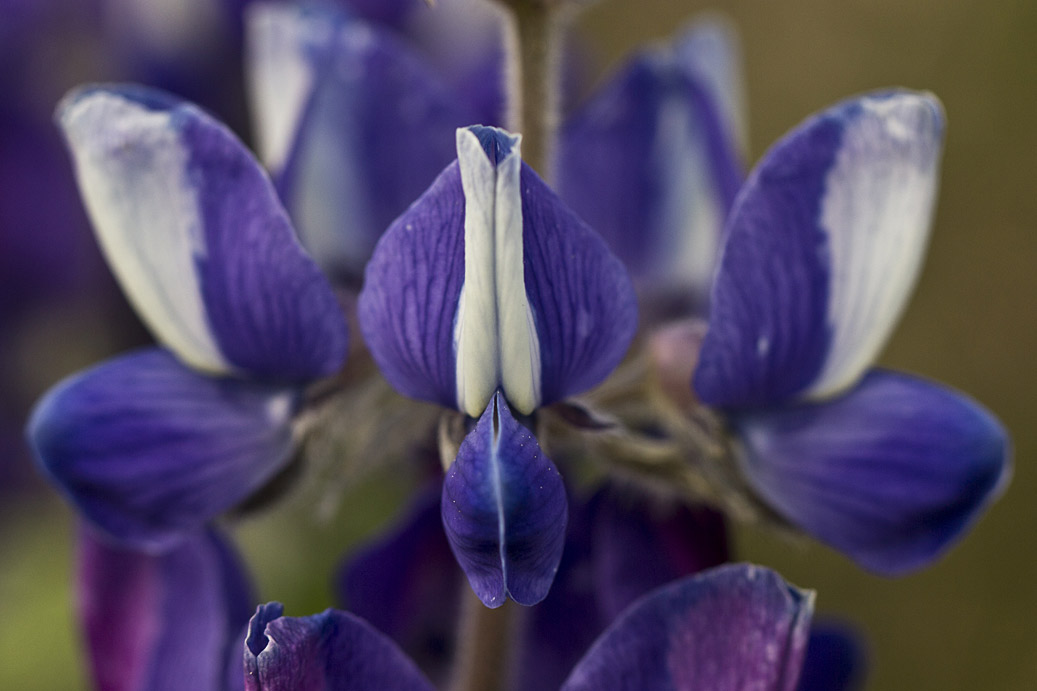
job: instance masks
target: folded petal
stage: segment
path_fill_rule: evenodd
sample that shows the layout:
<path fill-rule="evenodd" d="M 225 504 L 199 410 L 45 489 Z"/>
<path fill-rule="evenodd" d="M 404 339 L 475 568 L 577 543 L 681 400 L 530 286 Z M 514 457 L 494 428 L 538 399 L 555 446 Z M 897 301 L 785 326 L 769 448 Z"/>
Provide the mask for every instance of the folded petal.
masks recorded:
<path fill-rule="evenodd" d="M 890 372 L 872 371 L 848 394 L 822 404 L 806 404 L 736 416 L 733 423 L 743 449 L 742 460 L 745 473 L 759 494 L 789 521 L 873 571 L 891 576 L 924 566 L 943 553 L 978 517 L 981 512 L 1003 490 L 1009 475 L 1009 442 L 1004 428 L 988 411 L 964 396 L 916 378 Z"/>
<path fill-rule="evenodd" d="M 343 566 L 338 582 L 338 591 L 349 610 L 394 640 L 433 680 L 446 677 L 454 646 L 455 626 L 460 609 L 462 576 L 445 535 L 440 510 L 440 489 L 437 485 L 435 491 L 423 492 L 415 499 L 407 516 L 385 536 L 357 551 Z"/>
<path fill-rule="evenodd" d="M 87 519 L 112 536 L 141 549 L 159 550 L 168 548 L 259 488 L 288 462 L 293 447 L 290 423 L 297 402 L 297 391 L 230 379 L 209 378 L 185 367 L 163 349 L 149 349 L 108 361 L 61 382 L 38 403 L 28 425 L 29 441 L 43 469 Z"/>
<path fill-rule="evenodd" d="M 513 418 L 503 396 L 498 392 L 462 445 L 444 481 L 441 505 L 443 523 L 453 551 L 477 596 L 488 607 L 500 607 L 508 597 L 523 605 L 533 605 L 545 598 L 558 569 L 565 538 L 567 515 L 565 490 L 558 471 L 528 430 Z"/>
<path fill-rule="evenodd" d="M 386 377 L 401 393 L 458 408 L 474 417 L 480 415 L 500 387 L 511 405 L 522 414 L 598 384 L 621 360 L 636 328 L 636 302 L 628 276 L 597 235 L 575 217 L 518 157 L 519 139 L 493 128 L 474 127 L 457 131 L 458 164 L 447 167 L 434 184 L 383 236 L 368 267 L 357 310 L 366 342 Z"/>
<path fill-rule="evenodd" d="M 895 91 L 854 98 L 810 118 L 772 148 L 754 170 L 735 203 L 712 292 L 710 326 L 694 378 L 695 389 L 705 404 L 732 409 L 770 405 L 796 398 L 824 398 L 852 386 L 873 362 L 894 327 L 917 277 L 926 245 L 936 190 L 944 120 L 939 102 L 929 94 Z"/>
<path fill-rule="evenodd" d="M 125 293 L 157 338 L 190 366 L 219 374 L 242 373 L 278 380 L 305 380 L 333 373 L 341 366 L 346 350 L 346 324 L 330 285 L 303 251 L 265 173 L 231 132 L 194 106 L 140 87 L 92 87 L 72 92 L 59 108 L 59 118 L 74 157 L 79 186 L 104 252 Z"/>
<path fill-rule="evenodd" d="M 743 176 L 732 123 L 719 100 L 718 84 L 709 64 L 697 64 L 697 47 L 706 37 L 685 38 L 678 46 L 662 46 L 638 55 L 586 105 L 567 120 L 559 140 L 559 194 L 606 240 L 645 289 L 691 292 L 703 300 L 709 288 L 724 221 Z M 709 31 L 704 26 L 696 34 Z"/>
<path fill-rule="evenodd" d="M 789 586 L 775 572 L 759 567 L 741 564 L 727 566 L 663 587 L 635 603 L 599 638 L 562 687 L 563 691 L 589 690 L 660 689 L 734 691 L 794 691 L 806 646 L 813 606 L 813 593 Z"/>
<path fill-rule="evenodd" d="M 249 14 L 249 60 L 254 109 L 264 162 L 275 174 L 282 197 L 298 228 L 302 242 L 326 271 L 358 281 L 380 235 L 429 185 L 454 156 L 454 130 L 474 117 L 415 53 L 392 34 L 339 11 L 260 3 Z"/>
<path fill-rule="evenodd" d="M 364 691 L 368 689 L 383 689 L 387 691 L 433 691 L 433 687 L 407 657 L 388 639 L 362 620 L 346 612 L 328 609 L 321 614 L 302 618 L 282 617 L 283 607 L 277 602 L 258 607 L 250 623 L 244 651 L 245 669 L 245 690 L 250 691 Z"/>
<path fill-rule="evenodd" d="M 249 585 L 241 564 L 229 544 L 214 532 L 194 534 L 170 551 L 157 556 L 111 546 L 84 530 L 80 531 L 78 557 L 78 609 L 86 641 L 89 662 L 95 686 L 106 691 L 155 691 L 189 689 L 201 691 L 226 691 L 228 656 L 237 657 L 237 674 L 241 676 L 240 652 L 233 649 L 247 623 L 253 604 Z"/>

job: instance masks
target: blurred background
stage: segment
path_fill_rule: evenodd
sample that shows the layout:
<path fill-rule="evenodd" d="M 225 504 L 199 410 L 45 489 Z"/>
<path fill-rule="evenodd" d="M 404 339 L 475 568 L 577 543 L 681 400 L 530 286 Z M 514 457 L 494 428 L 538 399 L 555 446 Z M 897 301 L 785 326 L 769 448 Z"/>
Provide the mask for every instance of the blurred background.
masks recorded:
<path fill-rule="evenodd" d="M 1015 479 L 1004 497 L 948 556 L 922 573 L 894 580 L 870 576 L 833 552 L 812 542 L 790 543 L 761 528 L 736 529 L 736 557 L 773 566 L 794 584 L 818 590 L 818 611 L 856 623 L 867 636 L 871 666 L 868 689 L 1036 689 L 1037 677 L 1037 434 L 1032 420 L 1037 389 L 1037 321 L 1031 318 L 1037 283 L 1037 4 L 1030 0 L 847 0 L 754 1 L 604 0 L 584 12 L 577 23 L 592 57 L 588 67 L 598 80 L 640 42 L 666 39 L 702 10 L 722 10 L 734 19 L 742 38 L 748 94 L 752 159 L 805 116 L 846 96 L 881 86 L 903 86 L 935 92 L 946 106 L 948 125 L 941 192 L 932 242 L 919 287 L 881 363 L 946 382 L 983 402 L 1008 425 L 1015 444 Z M 0 0 L 0 466 L 0 689 L 85 689 L 71 602 L 72 514 L 35 474 L 20 440 L 27 408 L 40 393 L 64 375 L 146 339 L 105 271 L 77 201 L 71 169 L 49 116 L 67 88 L 88 80 L 133 80 L 154 83 L 201 102 L 249 137 L 241 92 L 239 1 L 213 6 L 205 0 L 154 0 L 159 12 L 136 14 L 137 0 Z M 319 611 L 331 604 L 329 577 L 344 548 L 390 517 L 403 492 L 376 477 L 318 522 L 310 507 L 287 501 L 273 512 L 243 522 L 237 532 L 264 599 L 278 598 L 295 614 Z"/>

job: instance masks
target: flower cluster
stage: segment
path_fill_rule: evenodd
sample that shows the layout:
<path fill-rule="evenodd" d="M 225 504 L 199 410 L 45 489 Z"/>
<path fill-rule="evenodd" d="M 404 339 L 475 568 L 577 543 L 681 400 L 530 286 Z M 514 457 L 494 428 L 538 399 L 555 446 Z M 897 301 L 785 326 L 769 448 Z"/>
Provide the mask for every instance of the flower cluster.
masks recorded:
<path fill-rule="evenodd" d="M 993 415 L 963 395 L 911 376 L 873 368 L 920 271 L 935 201 L 944 124 L 941 105 L 931 94 L 892 89 L 851 98 L 803 121 L 744 174 L 745 129 L 734 39 L 726 24 L 703 21 L 673 43 L 642 52 L 561 124 L 551 165 L 554 187 L 522 160 L 523 137 L 504 128 L 507 15 L 469 0 L 445 8 L 476 40 L 464 56 L 450 38 L 419 30 L 405 2 L 340 10 L 257 3 L 248 14 L 250 76 L 263 167 L 231 131 L 198 107 L 156 90 L 126 84 L 76 89 L 58 108 L 83 200 L 110 268 L 158 345 L 112 359 L 56 385 L 36 407 L 27 432 L 41 468 L 81 514 L 80 601 L 94 675 L 101 686 L 128 689 L 428 689 L 448 682 L 460 688 L 652 689 L 845 688 L 855 652 L 845 636 L 809 630 L 814 598 L 761 567 L 728 564 L 723 512 L 815 536 L 871 571 L 893 575 L 924 567 L 948 549 L 1004 487 L 1009 473 L 1007 435 Z M 303 458 L 338 463 L 348 440 L 409 406 L 403 397 L 429 403 L 401 430 L 413 476 L 432 447 L 442 468 L 394 535 L 349 558 L 339 580 L 351 610 L 288 618 L 277 603 L 255 606 L 242 566 L 218 524 Z M 365 409 L 358 394 L 386 384 L 403 396 Z M 517 623 L 509 601 L 532 608 Z M 374 465 L 394 460 L 372 448 Z"/>

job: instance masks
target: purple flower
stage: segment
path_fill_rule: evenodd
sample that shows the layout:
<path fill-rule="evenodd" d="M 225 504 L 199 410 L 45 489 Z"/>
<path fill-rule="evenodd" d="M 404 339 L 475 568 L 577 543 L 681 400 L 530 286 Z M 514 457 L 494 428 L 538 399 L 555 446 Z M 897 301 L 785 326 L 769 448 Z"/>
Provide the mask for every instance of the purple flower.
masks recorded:
<path fill-rule="evenodd" d="M 700 689 L 790 691 L 795 690 L 806 647 L 813 606 L 813 593 L 788 586 L 772 571 L 749 565 L 729 565 L 661 587 L 634 603 L 601 635 L 571 671 L 562 691 L 667 688 L 696 691 Z M 245 649 L 246 690 L 273 691 L 313 687 L 340 690 L 376 688 L 395 689 L 433 689 L 417 668 L 392 642 L 361 619 L 345 612 L 332 610 L 307 618 L 283 618 L 281 605 L 273 603 L 260 607 L 251 621 Z"/>
<path fill-rule="evenodd" d="M 383 235 L 367 268 L 357 312 L 366 343 L 385 377 L 401 393 L 458 410 L 478 420 L 462 443 L 443 487 L 443 518 L 452 546 L 482 602 L 497 607 L 508 597 L 527 605 L 544 598 L 560 559 L 565 525 L 565 493 L 558 472 L 517 416 L 529 416 L 540 407 L 595 386 L 619 363 L 636 329 L 636 302 L 625 270 L 594 232 L 581 222 L 519 158 L 520 137 L 493 128 L 475 127 L 457 130 L 457 161 L 446 168 L 431 186 Z"/>
<path fill-rule="evenodd" d="M 874 571 L 893 575 L 921 567 L 942 553 L 1002 490 L 1009 475 L 1009 443 L 1004 429 L 990 413 L 963 395 L 906 375 L 871 368 L 896 323 L 918 274 L 925 249 L 936 192 L 944 120 L 940 104 L 929 94 L 890 90 L 850 99 L 809 119 L 776 144 L 754 169 L 734 204 L 712 289 L 709 326 L 694 375 L 694 389 L 702 403 L 723 412 L 732 435 L 732 452 L 755 491 L 783 517 Z"/>
<path fill-rule="evenodd" d="M 914 285 L 924 254 L 936 192 L 943 128 L 943 112 L 933 96 L 902 91 L 871 94 L 846 101 L 810 119 L 771 148 L 740 189 L 737 59 L 729 33 L 709 22 L 694 29 L 672 46 L 641 54 L 567 122 L 561 140 L 559 167 L 562 196 L 597 225 L 636 277 L 648 304 L 648 320 L 691 313 L 708 316 L 709 330 L 700 348 L 691 329 L 686 349 L 667 346 L 670 356 L 688 350 L 697 398 L 670 394 L 676 403 L 710 419 L 722 416 L 720 445 L 769 509 L 875 571 L 892 575 L 923 566 L 943 552 L 1002 490 L 1009 475 L 1009 443 L 1003 427 L 988 411 L 962 395 L 911 377 L 871 369 Z"/>
<path fill-rule="evenodd" d="M 734 29 L 725 22 L 713 17 L 697 21 L 672 43 L 641 50 L 564 122 L 559 139 L 557 166 L 559 195 L 602 235 L 630 271 L 644 299 L 643 308 L 649 317 L 672 316 L 691 306 L 701 309 L 705 304 L 724 221 L 743 178 L 743 160 L 746 141 L 740 62 Z"/>
<path fill-rule="evenodd" d="M 147 550 L 165 550 L 259 488 L 290 460 L 294 445 L 292 423 L 307 382 L 335 373 L 345 358 L 347 339 L 345 320 L 329 284 L 300 246 L 267 176 L 239 141 L 225 128 L 194 106 L 139 87 L 92 87 L 72 92 L 59 109 L 59 119 L 74 157 L 78 183 L 102 248 L 120 285 L 161 346 L 118 357 L 60 383 L 39 402 L 29 423 L 29 439 L 43 469 L 89 521 L 116 539 Z"/>

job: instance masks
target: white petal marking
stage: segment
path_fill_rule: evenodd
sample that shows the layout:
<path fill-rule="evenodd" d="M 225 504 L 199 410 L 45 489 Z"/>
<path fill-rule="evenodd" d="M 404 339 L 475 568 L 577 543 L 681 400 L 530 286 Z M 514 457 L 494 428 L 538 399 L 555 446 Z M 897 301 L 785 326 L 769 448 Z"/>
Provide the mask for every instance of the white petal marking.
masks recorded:
<path fill-rule="evenodd" d="M 511 405 L 524 414 L 529 414 L 540 404 L 540 351 L 533 317 L 525 290 L 522 235 L 523 227 L 520 182 L 520 138 L 516 137 L 509 153 L 495 165 L 488 159 L 477 136 L 468 129 L 458 129 L 457 134 L 458 157 L 465 200 L 465 279 L 458 308 L 455 330 L 458 407 L 472 417 L 481 415 L 497 388 L 501 387 Z"/>
<path fill-rule="evenodd" d="M 917 279 L 927 245 L 937 186 L 942 134 L 942 115 L 937 101 L 929 95 L 905 94 L 862 101 L 863 111 L 848 125 L 834 165 L 827 178 L 820 222 L 829 239 L 831 272 L 828 317 L 833 336 L 823 369 L 806 395 L 813 399 L 828 396 L 854 384 L 876 358 L 900 316 Z"/>
<path fill-rule="evenodd" d="M 187 176 L 188 156 L 168 113 L 150 110 L 116 94 L 99 91 L 71 97 L 62 111 L 61 122 L 73 154 L 79 186 L 102 250 L 124 293 L 153 334 L 187 364 L 202 370 L 226 373 L 231 371 L 209 328 L 195 262 L 207 252 L 195 190 Z"/>

